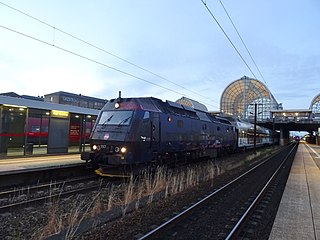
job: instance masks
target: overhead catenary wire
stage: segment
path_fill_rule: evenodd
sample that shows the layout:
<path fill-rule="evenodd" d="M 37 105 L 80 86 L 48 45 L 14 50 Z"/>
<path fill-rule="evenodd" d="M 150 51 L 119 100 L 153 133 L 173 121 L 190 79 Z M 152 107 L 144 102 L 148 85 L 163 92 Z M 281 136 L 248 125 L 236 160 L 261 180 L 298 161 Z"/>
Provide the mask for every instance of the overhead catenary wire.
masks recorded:
<path fill-rule="evenodd" d="M 240 34 L 238 30 L 230 16 L 227 10 L 221 0 L 219 0 L 220 3 L 229 19 L 241 41 L 249 55 L 251 59 L 259 73 L 261 77 L 265 83 L 266 84 L 267 84 L 260 70 L 252 56 L 252 55 L 249 50 L 243 39 Z"/>
<path fill-rule="evenodd" d="M 226 32 L 221 25 L 208 6 L 207 5 L 206 1 L 202 0 L 201 1 L 211 16 L 219 27 L 220 29 L 223 33 L 227 39 L 239 56 L 249 70 L 253 76 L 257 79 L 257 78 L 252 70 L 239 51 Z"/>
<path fill-rule="evenodd" d="M 52 44 L 54 47 L 55 43 L 55 32 L 57 31 L 64 34 L 85 44 L 98 50 L 103 52 L 124 62 L 137 68 L 146 72 L 163 80 L 168 82 L 189 92 L 208 100 L 215 102 L 216 101 L 203 95 L 198 92 L 191 90 L 164 77 L 134 63 L 106 50 L 76 36 L 56 27 L 42 20 L 24 12 L 5 3 L 1 2 L 0 3 L 1 4 L 9 8 L 38 22 L 39 22 L 44 25 L 53 29 L 53 42 Z M 179 93 L 179 94 L 184 95 L 186 94 Z M 157 84 L 153 84 L 157 86 L 159 85 Z M 151 82 L 150 80 L 149 83 Z"/>
<path fill-rule="evenodd" d="M 111 66 L 101 62 L 85 56 L 80 54 L 58 46 L 48 42 L 29 35 L 13 29 L 7 27 L 0 24 L 0 28 L 7 30 L 25 37 L 41 43 L 55 48 L 65 52 L 84 59 L 99 65 L 105 67 L 123 74 L 134 78 L 145 82 L 150 84 L 161 88 L 177 94 L 191 98 L 191 97 L 187 95 L 167 87 L 161 85 L 150 81 L 146 79 L 127 72 Z M 217 108 L 220 108 L 218 107 L 208 103 L 204 103 L 207 105 Z"/>

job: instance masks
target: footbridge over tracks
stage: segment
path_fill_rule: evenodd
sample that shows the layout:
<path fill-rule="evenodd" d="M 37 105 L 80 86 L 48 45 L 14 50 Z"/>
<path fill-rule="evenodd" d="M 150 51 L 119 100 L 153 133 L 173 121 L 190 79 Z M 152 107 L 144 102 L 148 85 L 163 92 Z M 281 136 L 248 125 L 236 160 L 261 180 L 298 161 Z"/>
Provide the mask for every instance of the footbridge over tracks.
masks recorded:
<path fill-rule="evenodd" d="M 245 76 L 229 84 L 222 93 L 220 101 L 220 111 L 219 115 L 224 116 L 230 116 L 234 118 L 239 118 L 271 129 L 280 131 L 280 144 L 283 145 L 289 143 L 289 131 L 306 131 L 312 134 L 316 140 L 316 143 L 320 145 L 320 94 L 314 97 L 310 105 L 309 109 L 298 109 L 284 110 L 282 104 L 277 102 L 275 98 L 265 84 L 258 80 Z"/>
<path fill-rule="evenodd" d="M 319 132 L 320 128 L 320 117 L 315 117 L 311 110 L 293 109 L 291 110 L 271 110 L 272 115 L 272 119 L 267 119 L 267 121 L 261 121 L 257 122 L 257 124 L 271 129 L 280 131 L 280 144 L 283 145 L 287 144 L 289 141 L 289 131 L 305 131 L 310 133 Z M 320 137 L 315 135 L 316 144 L 320 145 Z"/>

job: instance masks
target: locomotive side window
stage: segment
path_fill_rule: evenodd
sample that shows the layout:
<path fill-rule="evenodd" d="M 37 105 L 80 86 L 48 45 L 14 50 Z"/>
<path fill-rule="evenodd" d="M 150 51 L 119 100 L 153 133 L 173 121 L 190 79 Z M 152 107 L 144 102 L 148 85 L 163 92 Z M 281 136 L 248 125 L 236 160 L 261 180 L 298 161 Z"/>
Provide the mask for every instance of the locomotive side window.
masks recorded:
<path fill-rule="evenodd" d="M 144 114 L 143 120 L 146 121 L 150 119 L 150 114 L 147 110 Z"/>
<path fill-rule="evenodd" d="M 217 131 L 220 131 L 220 126 L 218 126 L 217 129 Z"/>
<path fill-rule="evenodd" d="M 207 125 L 205 124 L 202 125 L 202 130 L 206 130 L 207 129 Z"/>
<path fill-rule="evenodd" d="M 141 113 L 142 121 L 139 125 L 139 127 L 137 133 L 140 141 L 147 141 L 149 142 L 151 138 L 150 133 L 151 135 L 150 127 L 152 127 L 150 123 L 151 117 L 151 115 L 149 111 L 145 111 Z"/>
<path fill-rule="evenodd" d="M 179 128 L 183 128 L 183 124 L 184 126 L 183 121 L 184 120 L 178 120 L 177 123 L 177 127 Z"/>

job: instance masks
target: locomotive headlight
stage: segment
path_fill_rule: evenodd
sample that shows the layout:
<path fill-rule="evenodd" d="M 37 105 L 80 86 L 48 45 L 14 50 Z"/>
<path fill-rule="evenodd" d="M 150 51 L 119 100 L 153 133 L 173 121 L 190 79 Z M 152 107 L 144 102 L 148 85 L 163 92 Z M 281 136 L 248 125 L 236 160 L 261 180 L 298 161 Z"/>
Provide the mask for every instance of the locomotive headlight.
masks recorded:
<path fill-rule="evenodd" d="M 127 149 L 126 147 L 121 147 L 120 151 L 122 152 L 120 153 L 126 153 Z"/>
<path fill-rule="evenodd" d="M 96 151 L 100 151 L 101 147 L 100 145 L 94 145 L 96 144 L 92 145 L 92 150 Z"/>
<path fill-rule="evenodd" d="M 117 145 L 114 149 L 114 150 L 117 154 L 120 150 L 120 149 Z"/>

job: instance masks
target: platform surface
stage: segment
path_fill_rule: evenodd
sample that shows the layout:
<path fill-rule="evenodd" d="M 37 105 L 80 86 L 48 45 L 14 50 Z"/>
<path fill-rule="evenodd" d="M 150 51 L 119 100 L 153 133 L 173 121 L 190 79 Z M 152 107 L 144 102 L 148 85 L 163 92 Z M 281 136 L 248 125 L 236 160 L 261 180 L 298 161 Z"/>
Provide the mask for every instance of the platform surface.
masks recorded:
<path fill-rule="evenodd" d="M 25 157 L 15 158 L 1 159 L 0 162 L 0 174 L 4 174 L 7 172 L 21 171 L 24 170 L 41 168 L 60 167 L 66 165 L 81 164 L 86 163 L 80 159 L 80 154 L 66 154 L 66 155 L 44 156 Z"/>
<path fill-rule="evenodd" d="M 298 240 L 306 239 L 310 240 L 315 239 L 320 239 L 320 171 L 318 166 L 320 166 L 320 146 L 303 144 L 305 143 L 300 143 L 293 163 L 285 189 L 280 204 L 274 224 L 270 235 L 269 240 L 300 239 Z"/>

